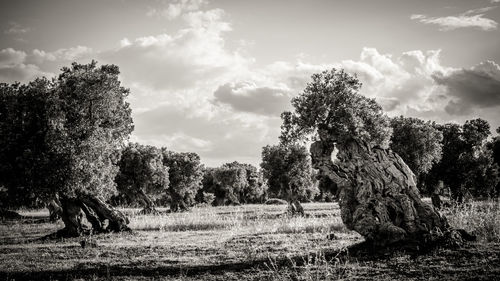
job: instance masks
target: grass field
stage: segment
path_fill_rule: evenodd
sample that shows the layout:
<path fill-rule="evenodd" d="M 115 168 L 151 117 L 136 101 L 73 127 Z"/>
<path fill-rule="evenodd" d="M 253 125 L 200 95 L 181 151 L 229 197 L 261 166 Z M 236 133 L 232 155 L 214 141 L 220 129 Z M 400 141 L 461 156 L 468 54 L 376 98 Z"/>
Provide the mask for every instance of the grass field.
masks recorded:
<path fill-rule="evenodd" d="M 79 243 L 82 239 L 67 239 L 44 241 L 38 239 L 63 227 L 62 223 L 47 223 L 48 212 L 42 211 L 20 212 L 31 218 L 20 221 L 5 221 L 0 224 L 0 280 L 16 279 L 51 280 L 99 280 L 103 279 L 122 280 L 312 280 L 402 280 L 451 280 L 500 280 L 500 208 L 498 202 L 470 204 L 443 210 L 452 225 L 471 231 L 478 235 L 478 241 L 456 250 L 440 249 L 422 256 L 412 256 L 404 252 L 395 252 L 385 256 L 375 258 L 339 254 L 348 246 L 363 241 L 357 233 L 347 230 L 341 222 L 338 205 L 334 203 L 318 203 L 304 204 L 307 217 L 289 217 L 285 215 L 286 205 L 255 205 L 195 208 L 185 213 L 171 213 L 157 216 L 136 215 L 139 210 L 123 209 L 131 218 L 132 233 L 106 234 L 87 238 L 96 242 L 98 247 L 82 248 Z M 328 239 L 329 233 L 335 233 L 336 239 Z"/>

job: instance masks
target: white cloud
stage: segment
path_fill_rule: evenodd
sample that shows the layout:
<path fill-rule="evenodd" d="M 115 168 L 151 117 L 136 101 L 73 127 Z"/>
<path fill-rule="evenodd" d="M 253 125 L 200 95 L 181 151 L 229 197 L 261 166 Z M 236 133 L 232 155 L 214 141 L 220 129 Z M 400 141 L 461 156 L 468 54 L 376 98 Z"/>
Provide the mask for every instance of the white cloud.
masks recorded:
<path fill-rule="evenodd" d="M 189 12 L 199 10 L 203 6 L 207 4 L 207 1 L 203 0 L 175 0 L 170 3 L 166 3 L 163 5 L 167 7 L 155 8 L 150 7 L 147 13 L 148 16 L 157 16 L 164 17 L 170 20 L 177 18 L 183 14 Z"/>
<path fill-rule="evenodd" d="M 422 23 L 427 24 L 432 24 L 440 26 L 439 30 L 443 31 L 447 31 L 462 28 L 477 28 L 485 31 L 489 31 L 497 29 L 498 23 L 491 19 L 484 17 L 484 13 L 493 9 L 497 7 L 487 7 L 478 9 L 469 10 L 461 14 L 457 15 L 441 17 L 429 17 L 425 15 L 415 14 L 410 17 L 412 20 L 416 20 Z"/>
<path fill-rule="evenodd" d="M 77 47 L 66 48 L 62 48 L 52 52 L 48 52 L 41 50 L 36 49 L 33 51 L 31 59 L 32 59 L 39 63 L 43 63 L 45 61 L 70 61 L 70 62 L 79 60 L 79 59 L 93 55 L 95 55 L 94 51 L 90 48 L 85 46 L 75 46 Z"/>
<path fill-rule="evenodd" d="M 14 50 L 13 48 L 7 48 L 0 51 L 0 64 L 3 65 L 11 65 L 23 63 L 27 56 L 25 52 L 21 51 Z"/>
<path fill-rule="evenodd" d="M 0 82 L 12 83 L 13 82 L 27 82 L 39 76 L 50 76 L 53 74 L 46 72 L 42 71 L 37 65 L 33 64 L 27 63 L 27 59 L 28 55 L 23 51 L 14 50 L 13 48 L 8 48 L 6 49 L 0 50 Z"/>
<path fill-rule="evenodd" d="M 152 90 L 168 95 L 174 93 L 178 98 L 193 99 L 199 99 L 200 95 L 193 97 L 178 97 L 185 94 L 185 90 L 200 87 L 206 90 L 200 98 L 208 98 L 219 85 L 231 81 L 234 76 L 243 72 L 253 61 L 240 55 L 237 50 L 229 50 L 225 45 L 224 35 L 231 30 L 230 24 L 223 20 L 224 14 L 223 10 L 215 9 L 214 10 L 190 12 L 182 17 L 185 27 L 171 34 L 166 33 L 142 37 L 134 39 L 123 39 L 119 48 L 103 52 L 99 56 L 100 60 L 110 63 L 115 63 L 119 65 L 125 80 L 129 82 L 139 83 Z"/>
<path fill-rule="evenodd" d="M 448 95 L 453 98 L 448 103 L 445 108 L 448 113 L 454 115 L 462 115 L 469 114 L 480 108 L 500 108 L 500 66 L 494 62 L 490 61 L 485 61 L 469 69 L 456 69 L 446 74 L 438 73 L 433 77 L 438 84 L 445 87 Z"/>
<path fill-rule="evenodd" d="M 16 22 L 9 22 L 8 27 L 4 32 L 6 34 L 13 34 L 17 35 L 26 33 L 31 30 L 30 29 L 30 28 L 23 26 L 20 24 Z"/>
<path fill-rule="evenodd" d="M 228 83 L 220 86 L 214 93 L 214 100 L 215 104 L 226 104 L 236 111 L 246 112 L 279 117 L 279 114 L 285 110 L 289 109 L 290 105 L 291 94 L 287 88 L 258 87 L 255 83 L 242 82 L 240 83 Z"/>

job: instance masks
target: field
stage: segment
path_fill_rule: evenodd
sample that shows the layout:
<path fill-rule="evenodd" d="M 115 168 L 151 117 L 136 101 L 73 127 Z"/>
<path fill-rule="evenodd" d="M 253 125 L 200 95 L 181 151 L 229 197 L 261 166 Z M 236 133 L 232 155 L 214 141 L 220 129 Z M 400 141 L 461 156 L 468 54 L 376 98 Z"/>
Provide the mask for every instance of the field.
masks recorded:
<path fill-rule="evenodd" d="M 131 218 L 132 233 L 106 234 L 85 238 L 97 246 L 81 248 L 80 242 L 84 239 L 41 240 L 40 238 L 63 227 L 62 222 L 48 223 L 46 211 L 20 211 L 26 218 L 16 221 L 3 221 L 0 225 L 0 280 L 185 280 L 371 280 L 375 278 L 379 280 L 500 280 L 500 205 L 497 201 L 470 204 L 445 210 L 451 224 L 475 233 L 479 240 L 458 249 L 437 249 L 429 253 L 416 256 L 399 250 L 380 256 L 368 256 L 348 254 L 347 247 L 363 241 L 359 235 L 346 229 L 341 222 L 338 205 L 334 203 L 316 203 L 304 204 L 307 217 L 289 217 L 285 215 L 286 205 L 253 205 L 222 207 L 200 207 L 184 213 L 167 213 L 158 216 L 136 215 L 139 210 L 123 209 Z"/>

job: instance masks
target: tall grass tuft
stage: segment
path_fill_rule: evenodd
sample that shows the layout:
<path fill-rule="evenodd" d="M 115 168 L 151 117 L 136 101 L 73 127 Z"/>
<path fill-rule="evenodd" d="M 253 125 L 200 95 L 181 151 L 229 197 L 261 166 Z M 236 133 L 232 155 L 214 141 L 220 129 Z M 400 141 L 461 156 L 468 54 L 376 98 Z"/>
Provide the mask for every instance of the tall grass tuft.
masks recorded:
<path fill-rule="evenodd" d="M 495 242 L 500 242 L 500 201 L 496 200 L 490 200 L 486 201 L 480 201 L 463 204 L 455 205 L 443 210 L 448 219 L 451 226 L 463 229 L 476 235 L 480 241 Z"/>

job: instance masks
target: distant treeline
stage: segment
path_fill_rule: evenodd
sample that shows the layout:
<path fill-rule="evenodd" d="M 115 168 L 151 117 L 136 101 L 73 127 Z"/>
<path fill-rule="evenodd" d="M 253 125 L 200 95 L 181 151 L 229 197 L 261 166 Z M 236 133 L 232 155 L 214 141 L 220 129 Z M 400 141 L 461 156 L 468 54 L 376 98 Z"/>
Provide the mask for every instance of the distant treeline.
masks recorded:
<path fill-rule="evenodd" d="M 74 64 L 69 68 L 64 68 L 58 78 L 51 80 L 40 78 L 25 85 L 0 83 L 0 200 L 2 208 L 19 207 L 40 207 L 60 196 L 69 197 L 85 193 L 95 195 L 116 205 L 135 205 L 144 207 L 146 211 L 154 211 L 156 205 L 169 206 L 172 211 L 185 210 L 197 204 L 220 205 L 263 203 L 269 198 L 305 201 L 332 201 L 337 197 L 338 187 L 326 177 L 319 176 L 312 167 L 309 152 L 305 145 L 282 142 L 277 145 L 269 145 L 262 148 L 262 161 L 260 167 L 234 162 L 211 168 L 203 166 L 199 155 L 192 152 L 178 152 L 152 146 L 126 142 L 133 129 L 131 110 L 125 99 L 130 91 L 120 86 L 118 67 L 111 65 L 97 66 L 96 61 L 86 65 Z M 461 201 L 467 197 L 499 197 L 500 135 L 492 137 L 489 123 L 482 119 L 469 120 L 462 124 L 443 124 L 400 116 L 390 119 L 391 130 L 380 134 L 391 134 L 389 147 L 399 154 L 416 175 L 420 191 L 425 194 L 448 192 L 452 198 Z"/>

